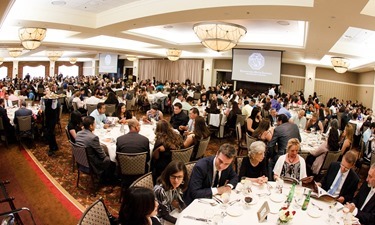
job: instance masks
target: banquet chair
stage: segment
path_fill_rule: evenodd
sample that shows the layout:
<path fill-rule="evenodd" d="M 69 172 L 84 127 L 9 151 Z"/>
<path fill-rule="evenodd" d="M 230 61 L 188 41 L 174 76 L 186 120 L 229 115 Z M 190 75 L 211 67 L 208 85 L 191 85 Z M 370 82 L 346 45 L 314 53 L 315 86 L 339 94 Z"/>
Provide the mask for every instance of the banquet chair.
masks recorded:
<path fill-rule="evenodd" d="M 0 120 L 0 141 L 4 141 L 5 145 L 6 145 L 7 148 L 8 146 L 8 135 L 5 129 L 3 124 L 3 120 L 1 118 Z"/>
<path fill-rule="evenodd" d="M 115 92 L 117 97 L 123 98 L 123 90 L 118 90 L 116 91 Z"/>
<path fill-rule="evenodd" d="M 250 149 L 250 145 L 254 142 L 258 140 L 257 139 L 251 136 L 247 133 L 246 134 L 246 143 L 247 149 Z"/>
<path fill-rule="evenodd" d="M 185 163 L 189 162 L 193 152 L 194 146 L 195 145 L 193 145 L 189 147 L 184 149 L 175 150 L 171 150 L 172 156 L 172 161 L 177 160 L 181 161 Z"/>
<path fill-rule="evenodd" d="M 214 133 L 215 133 L 218 138 L 222 138 L 221 134 L 220 133 L 220 129 L 222 125 L 223 115 L 222 113 L 218 114 L 214 114 L 208 113 L 207 118 L 209 127 L 208 127 L 211 134 Z"/>
<path fill-rule="evenodd" d="M 77 102 L 72 102 L 72 106 L 74 111 L 78 110 Z"/>
<path fill-rule="evenodd" d="M 15 106 L 19 107 L 19 101 L 18 100 L 14 100 L 13 102 L 12 100 L 12 105 Z"/>
<path fill-rule="evenodd" d="M 18 142 L 20 142 L 21 138 L 28 138 L 32 140 L 33 142 L 34 138 L 33 128 L 32 121 L 32 116 L 17 116 L 16 119 L 17 119 L 16 136 Z"/>
<path fill-rule="evenodd" d="M 332 162 L 336 162 L 341 154 L 341 152 L 339 151 L 328 151 L 319 172 L 319 176 L 323 177 L 324 175 L 327 171 L 329 167 Z"/>
<path fill-rule="evenodd" d="M 97 104 L 86 104 L 87 112 L 87 116 L 91 116 L 90 115 L 95 109 L 97 109 Z"/>
<path fill-rule="evenodd" d="M 194 98 L 192 99 L 199 100 L 201 96 L 201 92 L 194 92 L 193 97 Z"/>
<path fill-rule="evenodd" d="M 85 146 L 81 146 L 76 144 L 70 141 L 71 145 L 74 159 L 76 163 L 78 176 L 77 177 L 76 187 L 79 187 L 80 174 L 81 172 L 87 174 L 91 177 L 91 179 L 93 186 L 93 190 L 94 194 L 95 194 L 97 190 L 97 186 L 95 182 L 96 179 L 98 179 L 97 175 L 94 173 L 89 163 L 89 162 Z"/>
<path fill-rule="evenodd" d="M 118 164 L 120 172 L 121 178 L 121 193 L 119 201 L 121 201 L 124 188 L 129 186 L 132 182 L 138 178 L 143 175 L 149 171 L 146 170 L 147 166 L 146 162 L 147 158 L 147 154 L 146 152 L 142 153 L 126 153 L 116 152 L 116 157 Z"/>
<path fill-rule="evenodd" d="M 192 162 L 185 163 L 186 169 L 187 169 L 188 179 L 190 179 L 191 174 L 194 167 L 197 162 L 198 161 L 190 161 Z"/>
<path fill-rule="evenodd" d="M 114 112 L 115 114 L 116 106 L 115 104 L 105 104 L 106 108 L 106 115 L 110 117 L 111 117 Z"/>
<path fill-rule="evenodd" d="M 153 181 L 152 172 L 150 172 L 143 175 L 133 182 L 129 187 L 129 188 L 134 187 L 142 187 L 147 188 L 153 190 L 154 185 Z"/>
<path fill-rule="evenodd" d="M 242 127 L 240 123 L 237 123 L 236 126 L 236 136 L 238 144 L 238 148 L 237 155 L 240 156 L 243 150 L 244 150 L 248 151 L 246 150 L 248 149 L 246 144 L 243 143 L 242 138 Z"/>
<path fill-rule="evenodd" d="M 92 224 L 99 225 L 110 225 L 113 217 L 108 210 L 101 196 L 100 198 L 93 203 L 85 210 L 78 223 L 78 225 L 88 225 Z"/>
<path fill-rule="evenodd" d="M 0 224 L 3 225 L 22 225 L 25 223 L 23 223 L 19 214 L 23 211 L 27 211 L 30 216 L 32 223 L 33 224 L 35 225 L 36 223 L 33 216 L 32 212 L 28 208 L 24 207 L 21 208 L 5 212 L 1 212 L 0 214 L 0 218 L 3 217 L 4 217 L 1 222 Z"/>
<path fill-rule="evenodd" d="M 62 122 L 61 124 L 62 115 L 63 107 L 64 106 L 60 105 L 59 112 L 59 118 L 58 116 L 57 126 L 59 127 L 60 131 L 61 134 L 62 132 L 62 124 L 61 126 Z"/>
<path fill-rule="evenodd" d="M 244 158 L 248 156 L 237 156 L 235 159 L 235 166 L 237 174 L 239 175 L 240 169 Z"/>
<path fill-rule="evenodd" d="M 68 129 L 68 128 L 66 125 L 65 130 L 66 134 L 68 138 L 69 143 L 72 145 L 74 144 L 71 139 L 70 136 Z M 75 170 L 75 159 L 72 151 L 72 172 L 76 171 Z"/>
<path fill-rule="evenodd" d="M 198 159 L 203 158 L 208 145 L 210 140 L 210 137 L 208 137 L 208 138 L 200 140 L 198 150 L 194 160 Z"/>
<path fill-rule="evenodd" d="M 240 123 L 241 127 L 245 124 L 246 116 L 241 114 L 238 114 L 236 120 L 236 124 Z"/>

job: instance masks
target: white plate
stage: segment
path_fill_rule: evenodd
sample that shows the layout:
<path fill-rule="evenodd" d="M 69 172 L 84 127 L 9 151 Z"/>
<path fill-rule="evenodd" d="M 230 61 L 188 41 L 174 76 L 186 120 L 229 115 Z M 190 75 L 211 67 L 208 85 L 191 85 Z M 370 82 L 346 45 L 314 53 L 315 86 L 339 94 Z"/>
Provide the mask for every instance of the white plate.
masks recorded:
<path fill-rule="evenodd" d="M 310 208 L 312 209 L 307 210 L 307 214 L 312 217 L 315 218 L 321 217 L 322 216 L 322 212 L 324 211 L 321 211 L 315 207 Z"/>
<path fill-rule="evenodd" d="M 226 211 L 228 215 L 235 217 L 241 216 L 243 214 L 243 210 L 242 207 L 236 206 L 232 206 L 228 207 Z"/>
<path fill-rule="evenodd" d="M 278 194 L 275 193 L 271 194 L 270 198 L 272 201 L 277 203 L 285 201 L 286 197 L 286 196 L 282 194 Z"/>

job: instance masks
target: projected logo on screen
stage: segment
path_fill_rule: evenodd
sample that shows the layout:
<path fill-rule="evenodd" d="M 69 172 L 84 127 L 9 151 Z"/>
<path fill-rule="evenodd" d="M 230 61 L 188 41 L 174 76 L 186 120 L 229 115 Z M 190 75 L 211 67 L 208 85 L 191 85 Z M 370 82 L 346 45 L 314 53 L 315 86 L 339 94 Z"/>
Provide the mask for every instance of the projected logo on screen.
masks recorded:
<path fill-rule="evenodd" d="M 248 59 L 248 65 L 254 70 L 259 70 L 263 68 L 265 63 L 265 60 L 262 54 L 260 53 L 254 53 L 250 55 Z"/>
<path fill-rule="evenodd" d="M 110 65 L 112 60 L 111 57 L 111 55 L 107 54 L 105 57 L 105 61 L 104 59 L 105 65 Z"/>

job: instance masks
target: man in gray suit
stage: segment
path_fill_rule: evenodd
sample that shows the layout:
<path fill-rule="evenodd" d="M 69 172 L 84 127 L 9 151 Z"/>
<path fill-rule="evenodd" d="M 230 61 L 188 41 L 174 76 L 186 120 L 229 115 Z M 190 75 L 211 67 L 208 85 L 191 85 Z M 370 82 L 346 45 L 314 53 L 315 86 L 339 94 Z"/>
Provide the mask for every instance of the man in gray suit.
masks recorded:
<path fill-rule="evenodd" d="M 93 132 L 95 129 L 95 120 L 93 116 L 88 116 L 84 118 L 83 123 L 84 129 L 78 132 L 76 138 L 76 144 L 80 146 L 85 146 L 87 152 L 88 160 L 95 174 L 99 175 L 101 182 L 106 181 L 110 181 L 114 176 L 115 163 L 110 161 L 110 158 L 106 154 L 100 145 L 99 138 Z"/>
<path fill-rule="evenodd" d="M 32 110 L 26 108 L 26 102 L 24 101 L 21 102 L 21 107 L 17 110 L 15 112 L 14 120 L 14 124 L 18 124 L 17 117 L 20 116 L 32 116 Z"/>
<path fill-rule="evenodd" d="M 269 178 L 270 180 L 274 179 L 272 174 L 273 168 L 279 156 L 283 155 L 285 154 L 288 141 L 292 138 L 297 138 L 301 142 L 301 138 L 298 126 L 294 123 L 288 122 L 288 118 L 285 114 L 281 114 L 277 116 L 277 126 L 274 130 L 274 133 L 271 140 L 268 144 L 268 154 L 267 156 L 268 160 Z M 276 145 L 277 143 L 277 150 L 275 149 Z"/>

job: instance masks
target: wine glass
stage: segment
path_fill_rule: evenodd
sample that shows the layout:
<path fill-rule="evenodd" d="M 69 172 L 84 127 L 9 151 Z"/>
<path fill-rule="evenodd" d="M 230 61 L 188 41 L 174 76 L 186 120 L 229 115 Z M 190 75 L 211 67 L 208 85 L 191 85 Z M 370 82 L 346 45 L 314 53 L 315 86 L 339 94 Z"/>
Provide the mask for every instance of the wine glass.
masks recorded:
<path fill-rule="evenodd" d="M 222 206 L 225 210 L 228 206 L 228 204 L 230 200 L 230 192 L 226 192 L 221 195 L 221 199 L 223 202 Z"/>
<path fill-rule="evenodd" d="M 215 213 L 214 209 L 210 208 L 208 210 L 207 208 L 204 212 L 204 217 L 207 221 L 206 220 L 206 224 L 211 224 L 212 220 L 215 215 Z"/>

